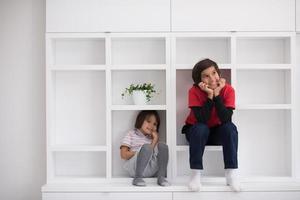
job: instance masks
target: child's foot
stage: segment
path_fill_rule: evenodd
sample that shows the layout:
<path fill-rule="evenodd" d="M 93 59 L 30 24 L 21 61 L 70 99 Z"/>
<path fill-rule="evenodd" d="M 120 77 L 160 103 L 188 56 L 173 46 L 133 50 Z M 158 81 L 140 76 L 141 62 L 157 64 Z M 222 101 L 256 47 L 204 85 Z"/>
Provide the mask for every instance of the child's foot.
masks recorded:
<path fill-rule="evenodd" d="M 134 178 L 132 182 L 133 185 L 138 186 L 146 186 L 146 182 L 141 178 Z"/>
<path fill-rule="evenodd" d="M 189 184 L 188 186 L 191 191 L 199 191 L 201 187 L 200 172 L 200 170 L 192 169 L 192 172 Z"/>
<path fill-rule="evenodd" d="M 161 186 L 170 186 L 170 184 L 167 180 L 166 178 L 161 176 L 162 177 L 158 177 L 157 180 L 157 184 Z"/>
<path fill-rule="evenodd" d="M 229 185 L 233 191 L 239 192 L 241 190 L 240 185 L 239 179 L 238 177 L 238 173 L 237 169 L 225 169 L 225 174 L 227 185 Z"/>

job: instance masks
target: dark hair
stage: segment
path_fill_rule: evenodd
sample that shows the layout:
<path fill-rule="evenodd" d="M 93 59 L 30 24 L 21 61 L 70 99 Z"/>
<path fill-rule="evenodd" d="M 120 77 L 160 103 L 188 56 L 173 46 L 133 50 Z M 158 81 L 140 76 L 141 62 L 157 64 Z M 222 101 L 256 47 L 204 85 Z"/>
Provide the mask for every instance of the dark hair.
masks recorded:
<path fill-rule="evenodd" d="M 201 75 L 202 71 L 203 71 L 208 68 L 212 66 L 216 69 L 217 72 L 220 76 L 220 70 L 216 62 L 213 61 L 209 59 L 206 59 L 202 60 L 195 64 L 195 65 L 192 71 L 192 79 L 193 77 L 194 84 L 198 85 L 201 81 Z"/>
<path fill-rule="evenodd" d="M 159 131 L 160 122 L 160 118 L 158 112 L 154 110 L 143 110 L 142 112 L 141 110 L 137 116 L 135 124 L 135 128 L 139 129 L 140 128 L 142 127 L 144 121 L 149 117 L 153 115 L 156 119 L 157 123 L 157 131 Z"/>

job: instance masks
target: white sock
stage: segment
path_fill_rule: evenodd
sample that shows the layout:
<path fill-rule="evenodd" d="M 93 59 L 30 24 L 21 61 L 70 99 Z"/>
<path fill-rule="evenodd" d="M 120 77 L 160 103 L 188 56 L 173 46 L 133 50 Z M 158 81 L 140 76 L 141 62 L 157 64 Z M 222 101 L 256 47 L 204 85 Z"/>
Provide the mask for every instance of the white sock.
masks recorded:
<path fill-rule="evenodd" d="M 227 185 L 229 185 L 230 186 L 232 190 L 237 192 L 241 190 L 240 187 L 240 185 L 238 173 L 238 169 L 225 169 L 225 174 Z"/>
<path fill-rule="evenodd" d="M 201 186 L 201 174 L 199 169 L 191 169 L 191 174 L 190 181 L 188 186 L 191 191 L 199 191 Z"/>

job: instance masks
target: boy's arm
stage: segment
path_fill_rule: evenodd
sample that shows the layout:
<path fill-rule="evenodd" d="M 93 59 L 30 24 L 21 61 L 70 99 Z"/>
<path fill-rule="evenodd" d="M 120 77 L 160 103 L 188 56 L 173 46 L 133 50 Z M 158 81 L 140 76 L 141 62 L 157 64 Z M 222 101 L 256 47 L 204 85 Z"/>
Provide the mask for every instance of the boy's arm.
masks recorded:
<path fill-rule="evenodd" d="M 203 106 L 199 107 L 201 106 L 195 106 L 191 107 L 192 110 L 198 123 L 207 123 L 208 119 L 209 120 L 211 113 L 211 111 L 213 107 L 213 102 L 212 100 L 208 98 L 206 102 L 205 102 Z"/>
<path fill-rule="evenodd" d="M 217 114 L 219 118 L 222 123 L 230 122 L 232 121 L 233 109 L 233 108 L 226 107 L 223 102 L 222 98 L 220 96 L 216 96 L 214 99 L 215 104 L 216 108 Z"/>
<path fill-rule="evenodd" d="M 121 146 L 120 148 L 120 152 L 121 158 L 125 160 L 129 160 L 131 158 L 135 155 L 135 152 L 130 150 L 131 149 L 127 146 Z"/>

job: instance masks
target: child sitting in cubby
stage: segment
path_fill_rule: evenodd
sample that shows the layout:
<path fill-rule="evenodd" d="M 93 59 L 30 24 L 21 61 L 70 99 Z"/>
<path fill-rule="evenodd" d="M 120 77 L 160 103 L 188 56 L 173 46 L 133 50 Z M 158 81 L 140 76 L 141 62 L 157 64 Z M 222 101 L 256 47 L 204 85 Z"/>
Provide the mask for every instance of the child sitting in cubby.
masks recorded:
<path fill-rule="evenodd" d="M 169 155 L 168 151 L 168 147 L 166 144 L 158 142 L 159 138 L 159 134 L 158 134 L 160 123 L 160 118 L 157 111 L 149 110 L 140 111 L 136 119 L 135 125 L 135 129 L 131 130 L 127 134 L 123 139 L 121 144 L 120 149 L 121 158 L 125 160 L 124 168 L 128 172 L 130 176 L 134 178 L 131 184 L 138 186 L 147 186 L 143 178 L 157 176 L 157 184 L 161 186 L 166 186 L 170 185 L 166 178 L 166 173 Z"/>
<path fill-rule="evenodd" d="M 200 177 L 200 172 L 203 168 L 202 158 L 204 153 L 205 145 L 222 145 L 223 149 L 223 154 L 225 169 L 225 175 L 227 183 L 233 190 L 238 191 L 240 190 L 237 168 L 238 168 L 237 154 L 238 148 L 238 134 L 237 127 L 232 122 L 232 116 L 235 105 L 235 90 L 228 84 L 227 84 L 225 79 L 220 77 L 220 71 L 216 62 L 209 59 L 205 59 L 195 64 L 192 72 L 192 76 L 194 83 L 192 87 L 190 88 L 188 96 L 188 106 L 190 109 L 190 113 L 186 119 L 186 123 L 182 130 L 185 135 L 190 147 L 189 149 L 190 157 L 190 167 L 192 171 L 189 187 L 192 191 L 198 191 L 201 186 Z"/>

